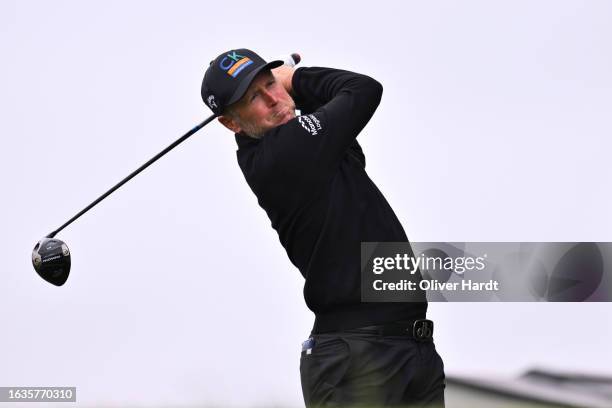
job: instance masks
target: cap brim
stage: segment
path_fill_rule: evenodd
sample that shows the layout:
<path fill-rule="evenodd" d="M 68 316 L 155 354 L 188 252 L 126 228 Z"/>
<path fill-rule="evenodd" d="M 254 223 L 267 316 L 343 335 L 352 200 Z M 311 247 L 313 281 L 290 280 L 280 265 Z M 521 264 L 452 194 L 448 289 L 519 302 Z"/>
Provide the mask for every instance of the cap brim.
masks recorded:
<path fill-rule="evenodd" d="M 272 69 L 280 66 L 284 64 L 284 61 L 280 60 L 276 60 L 267 63 L 251 72 L 245 77 L 243 79 L 230 99 L 226 104 L 226 107 L 240 100 L 247 90 L 250 85 L 257 75 L 262 71 L 266 69 Z"/>

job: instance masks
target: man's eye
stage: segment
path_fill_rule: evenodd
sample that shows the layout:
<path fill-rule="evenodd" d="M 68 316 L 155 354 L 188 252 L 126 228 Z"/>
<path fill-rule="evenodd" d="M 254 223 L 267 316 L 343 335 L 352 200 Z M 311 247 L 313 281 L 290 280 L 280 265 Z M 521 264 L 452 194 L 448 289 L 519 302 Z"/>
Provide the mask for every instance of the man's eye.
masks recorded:
<path fill-rule="evenodd" d="M 271 87 L 273 84 L 274 86 L 275 80 L 271 80 L 267 83 L 267 87 Z"/>
<path fill-rule="evenodd" d="M 255 93 L 251 95 L 250 100 L 251 101 L 255 100 L 255 99 L 258 95 L 258 93 Z"/>

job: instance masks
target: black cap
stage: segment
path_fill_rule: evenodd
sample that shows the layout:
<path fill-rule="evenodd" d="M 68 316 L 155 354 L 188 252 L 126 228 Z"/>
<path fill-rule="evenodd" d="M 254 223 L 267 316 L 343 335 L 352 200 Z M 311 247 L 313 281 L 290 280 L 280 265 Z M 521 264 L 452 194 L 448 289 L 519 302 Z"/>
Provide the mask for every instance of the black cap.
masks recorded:
<path fill-rule="evenodd" d="M 236 49 L 223 53 L 210 63 L 203 80 L 201 90 L 201 95 L 204 102 L 216 115 L 221 115 L 226 107 L 238 101 L 242 97 L 257 74 L 265 69 L 271 69 L 283 65 L 283 61 L 278 60 L 267 62 L 254 52 L 247 49 Z"/>

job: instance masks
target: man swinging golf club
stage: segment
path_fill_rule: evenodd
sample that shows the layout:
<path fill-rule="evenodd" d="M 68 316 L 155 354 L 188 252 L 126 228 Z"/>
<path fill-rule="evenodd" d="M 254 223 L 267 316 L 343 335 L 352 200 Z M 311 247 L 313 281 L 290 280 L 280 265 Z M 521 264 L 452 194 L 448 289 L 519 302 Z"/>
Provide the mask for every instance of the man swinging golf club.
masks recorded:
<path fill-rule="evenodd" d="M 224 126 L 236 134 L 238 162 L 247 182 L 270 219 L 291 261 L 305 278 L 304 295 L 307 306 L 315 313 L 315 319 L 310 338 L 303 343 L 300 366 L 303 395 L 307 406 L 444 406 L 445 379 L 442 360 L 435 349 L 432 336 L 434 323 L 426 319 L 427 302 L 385 303 L 362 303 L 360 296 L 360 242 L 408 242 L 407 236 L 392 209 L 365 171 L 365 155 L 356 139 L 376 110 L 382 95 L 382 85 L 368 76 L 342 70 L 316 67 L 291 68 L 280 61 L 267 62 L 254 52 L 246 49 L 234 49 L 219 55 L 207 68 L 201 88 L 202 98 Z M 302 114 L 296 117 L 295 108 Z"/>

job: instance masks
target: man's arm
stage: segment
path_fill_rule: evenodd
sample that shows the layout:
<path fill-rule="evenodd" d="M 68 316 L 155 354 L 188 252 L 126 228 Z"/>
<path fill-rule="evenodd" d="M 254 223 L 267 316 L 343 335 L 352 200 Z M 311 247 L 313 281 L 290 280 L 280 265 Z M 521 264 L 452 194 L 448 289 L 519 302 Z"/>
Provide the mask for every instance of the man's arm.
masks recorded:
<path fill-rule="evenodd" d="M 367 76 L 347 71 L 316 67 L 292 69 L 287 67 L 275 72 L 277 80 L 293 93 L 298 109 L 305 103 L 320 106 L 314 112 L 302 115 L 266 133 L 263 138 L 258 163 L 265 171 L 267 182 L 277 185 L 279 182 L 289 188 L 293 185 L 305 189 L 309 186 L 314 188 L 334 174 L 350 146 L 354 144 L 358 135 L 371 118 L 381 100 L 382 86 L 378 82 Z"/>
<path fill-rule="evenodd" d="M 292 81 L 295 70 L 292 66 L 284 65 L 272 70 L 275 77 L 285 89 L 295 99 L 296 97 L 293 92 Z M 347 151 L 355 157 L 365 169 L 365 157 L 362 149 L 355 138 L 347 150 Z M 308 101 L 298 101 L 299 106 L 297 107 L 305 114 L 312 113 L 321 107 L 322 103 L 317 103 L 316 101 L 312 101 L 308 105 Z"/>

